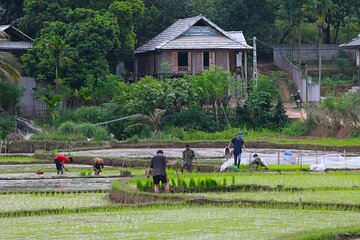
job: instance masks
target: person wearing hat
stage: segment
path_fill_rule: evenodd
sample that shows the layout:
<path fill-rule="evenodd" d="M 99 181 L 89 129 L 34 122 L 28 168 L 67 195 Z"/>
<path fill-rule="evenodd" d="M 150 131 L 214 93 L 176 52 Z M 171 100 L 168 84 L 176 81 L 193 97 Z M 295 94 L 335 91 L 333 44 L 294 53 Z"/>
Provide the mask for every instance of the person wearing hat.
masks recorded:
<path fill-rule="evenodd" d="M 190 174 L 192 170 L 192 166 L 194 159 L 196 159 L 195 153 L 190 147 L 188 143 L 185 147 L 185 150 L 183 152 L 183 163 L 181 169 L 182 174 L 184 169 L 188 170 L 188 171 Z"/>
<path fill-rule="evenodd" d="M 95 158 L 93 169 L 94 169 L 95 175 L 99 175 L 101 171 L 101 168 L 104 168 L 104 164 L 103 159 L 99 158 Z"/>
<path fill-rule="evenodd" d="M 298 90 L 298 91 L 294 97 L 296 104 L 297 107 L 300 108 L 302 104 L 302 100 L 300 94 L 300 90 Z"/>
<path fill-rule="evenodd" d="M 267 164 L 263 159 L 259 157 L 257 153 L 256 152 L 253 156 L 253 161 L 250 163 L 249 168 L 251 170 L 253 170 L 253 166 L 256 165 L 256 169 L 257 171 L 258 167 L 265 167 L 266 170 L 268 170 Z"/>
<path fill-rule="evenodd" d="M 244 149 L 245 152 L 245 143 L 242 137 L 243 134 L 240 130 L 237 134 L 237 136 L 231 140 L 228 147 L 230 148 L 232 144 L 233 148 L 234 160 L 234 169 L 235 167 L 239 168 L 240 167 L 242 150 Z"/>

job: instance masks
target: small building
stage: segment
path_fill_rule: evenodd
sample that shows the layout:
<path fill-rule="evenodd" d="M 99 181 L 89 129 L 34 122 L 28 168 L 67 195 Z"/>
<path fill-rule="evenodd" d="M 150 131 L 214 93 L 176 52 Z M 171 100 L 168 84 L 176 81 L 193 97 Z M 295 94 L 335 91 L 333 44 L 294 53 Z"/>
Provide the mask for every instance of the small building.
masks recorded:
<path fill-rule="evenodd" d="M 356 63 L 358 70 L 358 85 L 357 89 L 354 89 L 355 92 L 355 90 L 359 92 L 360 92 L 360 33 L 357 37 L 350 41 L 346 43 L 339 45 L 340 48 L 355 49 L 356 51 Z"/>
<path fill-rule="evenodd" d="M 6 33 L 6 38 L 0 39 L 0 51 L 5 52 L 9 52 L 16 56 L 19 60 L 22 54 L 26 53 L 27 49 L 32 48 L 33 44 L 33 39 L 18 29 L 10 25 L 0 25 L 0 32 Z M 21 99 L 19 104 L 20 112 L 23 116 L 33 117 L 33 113 L 35 108 L 35 100 L 34 93 L 33 89 L 35 88 L 35 79 L 27 76 L 23 76 L 19 83 L 24 87 L 25 91 Z"/>
<path fill-rule="evenodd" d="M 237 78 L 242 80 L 247 83 L 247 53 L 253 48 L 247 44 L 244 36 L 241 31 L 225 31 L 205 17 L 201 15 L 199 16 L 178 20 L 173 24 L 158 35 L 142 46 L 136 49 L 134 58 L 135 62 L 134 70 L 137 78 L 147 75 L 158 76 L 162 74 L 182 75 L 185 74 L 199 74 L 206 70 L 213 70 L 215 66 L 219 66 L 232 73 L 236 74 Z"/>
<path fill-rule="evenodd" d="M 16 56 L 17 58 L 21 58 L 19 57 L 26 52 L 26 50 L 32 47 L 33 39 L 27 35 L 16 28 L 10 25 L 0 25 L 0 32 L 2 32 L 6 34 L 6 38 L 0 39 L 0 51 L 6 52 L 10 52 Z"/>

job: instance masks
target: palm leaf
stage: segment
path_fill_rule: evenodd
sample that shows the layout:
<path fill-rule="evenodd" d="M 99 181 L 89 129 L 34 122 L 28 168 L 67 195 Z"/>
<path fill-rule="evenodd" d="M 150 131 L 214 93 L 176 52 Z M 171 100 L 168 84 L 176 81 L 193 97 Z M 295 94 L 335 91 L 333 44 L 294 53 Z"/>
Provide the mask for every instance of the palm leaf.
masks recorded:
<path fill-rule="evenodd" d="M 13 55 L 9 53 L 4 52 L 0 52 L 0 78 L 16 82 L 20 80 L 21 79 L 21 75 L 20 70 L 21 68 L 19 63 Z"/>

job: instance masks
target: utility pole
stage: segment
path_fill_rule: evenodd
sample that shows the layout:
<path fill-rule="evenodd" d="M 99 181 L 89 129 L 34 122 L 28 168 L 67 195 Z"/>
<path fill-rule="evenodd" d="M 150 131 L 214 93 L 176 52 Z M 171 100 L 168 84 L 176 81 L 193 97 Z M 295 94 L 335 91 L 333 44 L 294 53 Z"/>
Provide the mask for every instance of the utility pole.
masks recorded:
<path fill-rule="evenodd" d="M 253 37 L 253 77 L 255 81 L 255 85 L 256 87 L 258 82 L 258 78 L 257 61 L 257 56 L 256 41 L 256 37 Z"/>
<path fill-rule="evenodd" d="M 321 44 L 319 44 L 319 81 L 318 81 L 320 88 L 320 95 L 321 93 L 321 86 L 322 70 L 322 63 L 321 48 Z"/>

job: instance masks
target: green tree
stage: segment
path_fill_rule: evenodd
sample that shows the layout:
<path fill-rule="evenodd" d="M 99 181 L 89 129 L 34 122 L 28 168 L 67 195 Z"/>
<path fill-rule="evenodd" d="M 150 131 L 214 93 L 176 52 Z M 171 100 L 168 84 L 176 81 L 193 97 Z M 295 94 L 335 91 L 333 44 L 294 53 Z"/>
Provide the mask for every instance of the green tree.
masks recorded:
<path fill-rule="evenodd" d="M 185 106 L 190 106 L 198 103 L 199 98 L 198 92 L 202 90 L 193 86 L 193 81 L 191 77 L 184 77 L 180 78 L 170 79 L 165 79 L 161 84 L 164 93 L 162 102 L 165 109 L 169 112 L 179 109 L 183 108 Z"/>
<path fill-rule="evenodd" d="M 43 28 L 39 36 L 34 43 L 35 48 L 31 49 L 22 58 L 28 74 L 35 77 L 40 81 L 46 81 L 52 83 L 58 73 L 65 85 L 73 89 L 79 89 L 86 86 L 92 90 L 97 88 L 97 84 L 100 79 L 105 79 L 109 72 L 108 54 L 110 49 L 119 48 L 120 44 L 118 37 L 119 35 L 119 29 L 115 16 L 107 12 L 102 13 L 88 9 L 69 10 L 66 18 L 67 22 L 53 22 L 48 24 L 47 27 Z M 62 65 L 63 59 L 72 59 L 71 64 Z M 56 66 L 60 70 L 56 71 Z"/>
<path fill-rule="evenodd" d="M 273 39 L 276 34 L 274 30 L 274 26 L 275 18 L 274 10 L 272 6 L 268 0 L 256 0 L 252 1 L 242 0 L 219 0 L 215 2 L 215 10 L 213 16 L 208 16 L 209 18 L 221 27 L 226 30 L 242 30 L 245 36 L 249 38 L 255 36 L 263 41 L 268 42 L 273 42 Z"/>
<path fill-rule="evenodd" d="M 20 21 L 20 28 L 26 32 L 26 33 L 32 37 L 35 37 L 46 24 L 52 22 L 65 20 L 67 11 L 70 9 L 64 6 L 64 0 L 24 0 L 23 10 L 24 14 Z"/>
<path fill-rule="evenodd" d="M 279 39 L 280 43 L 284 43 L 292 31 L 297 28 L 300 28 L 301 22 L 304 20 L 305 16 L 303 9 L 304 4 L 305 4 L 310 0 L 290 0 L 286 1 L 276 0 L 271 0 L 271 3 L 275 9 L 276 19 L 275 23 L 278 29 L 279 33 Z"/>
<path fill-rule="evenodd" d="M 13 1 L 5 0 L 0 0 L 0 10 L 1 8 L 0 15 L 0 24 L 9 24 L 19 19 L 23 14 L 23 8 L 22 10 L 24 0 L 11 0 Z"/>
<path fill-rule="evenodd" d="M 140 19 L 145 10 L 145 6 L 141 0 L 132 0 L 128 1 L 116 1 L 112 3 L 109 7 L 109 12 L 115 15 L 118 21 L 120 32 L 119 37 L 121 44 L 122 48 L 121 49 L 121 53 L 122 57 L 127 57 L 131 55 L 136 43 L 135 23 Z"/>
<path fill-rule="evenodd" d="M 60 103 L 62 99 L 62 96 L 58 95 L 53 95 L 51 92 L 50 88 L 48 88 L 44 95 L 40 99 L 47 105 L 49 113 L 51 117 L 52 123 L 54 124 L 56 119 L 59 117 L 59 113 L 58 108 Z"/>

